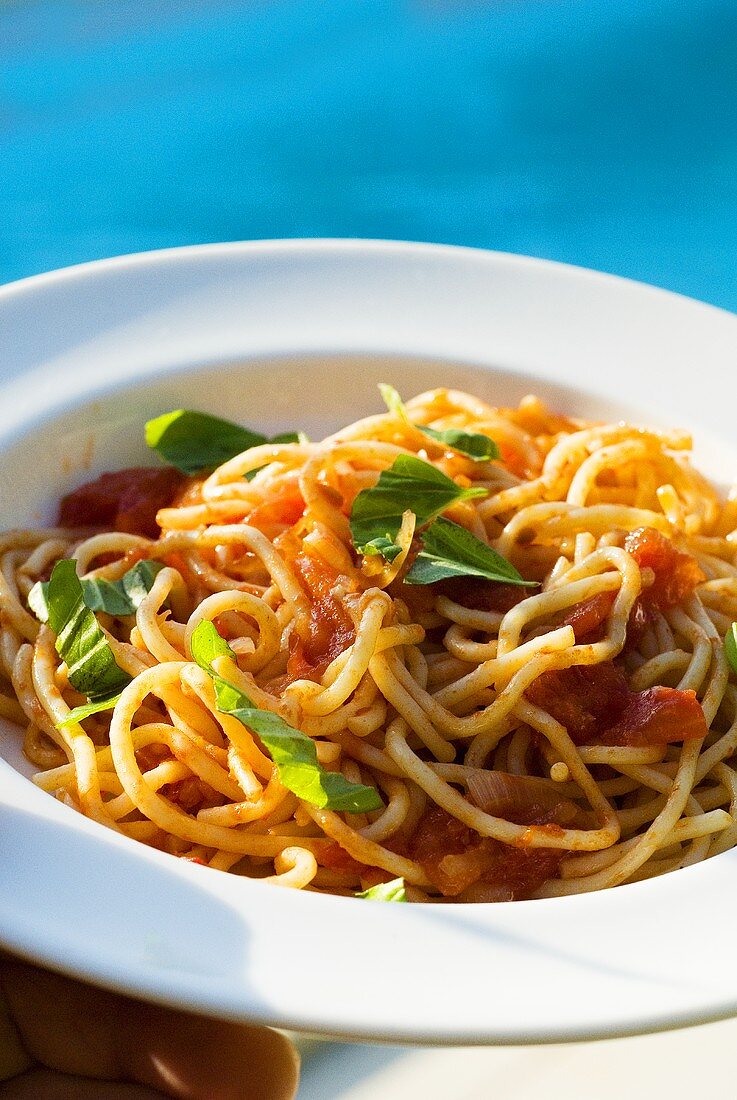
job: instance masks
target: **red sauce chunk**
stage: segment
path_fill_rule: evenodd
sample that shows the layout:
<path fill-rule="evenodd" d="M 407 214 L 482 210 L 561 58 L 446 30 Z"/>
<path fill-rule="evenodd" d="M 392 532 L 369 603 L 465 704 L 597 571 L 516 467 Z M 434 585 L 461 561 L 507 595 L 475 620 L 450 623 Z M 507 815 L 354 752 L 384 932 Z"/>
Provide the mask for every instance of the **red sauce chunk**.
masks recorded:
<path fill-rule="evenodd" d="M 277 535 L 287 527 L 293 526 L 302 516 L 304 512 L 305 504 L 298 485 L 294 484 L 289 486 L 287 491 L 274 499 L 266 501 L 255 508 L 247 515 L 245 522 L 257 528 L 270 537 Z"/>
<path fill-rule="evenodd" d="M 82 485 L 62 499 L 59 511 L 59 524 L 67 527 L 94 526 L 155 538 L 159 536 L 160 530 L 156 520 L 157 512 L 172 503 L 185 480 L 183 475 L 171 467 L 137 467 L 103 474 L 95 480 Z"/>
<path fill-rule="evenodd" d="M 369 869 L 363 864 L 354 859 L 350 854 L 335 841 L 329 841 L 321 850 L 317 858 L 321 866 L 340 873 L 353 874 L 358 878 Z"/>
<path fill-rule="evenodd" d="M 694 692 L 658 686 L 639 692 L 630 692 L 624 672 L 610 661 L 598 665 L 576 667 L 544 673 L 527 690 L 527 698 L 565 726 L 572 740 L 579 745 L 595 742 L 607 745 L 630 746 L 654 746 L 705 737 L 708 731 L 702 709 Z"/>
<path fill-rule="evenodd" d="M 590 642 L 600 640 L 602 633 L 602 628 L 613 606 L 616 596 L 615 592 L 603 591 L 573 607 L 566 617 L 561 621 L 560 626 L 570 625 L 573 629 L 577 644 L 584 641 Z"/>
<path fill-rule="evenodd" d="M 677 550 L 668 538 L 653 528 L 642 527 L 632 532 L 625 539 L 624 548 L 635 560 L 641 569 L 650 568 L 655 576 L 653 584 L 642 592 L 639 603 L 647 610 L 654 609 L 664 611 L 677 605 L 692 594 L 697 585 L 706 579 L 696 560 L 690 555 Z"/>
<path fill-rule="evenodd" d="M 484 838 L 437 806 L 433 806 L 423 816 L 407 845 L 408 855 L 420 863 L 428 878 L 444 896 L 453 897 L 479 883 L 497 888 L 512 900 L 528 899 L 547 879 L 557 876 L 564 850 L 511 846 L 489 838 Z"/>
<path fill-rule="evenodd" d="M 638 746 L 649 746 L 680 742 L 695 738 L 704 738 L 708 731 L 703 711 L 693 691 L 684 691 L 662 686 L 656 686 L 641 692 L 632 694 L 619 721 L 603 733 L 601 740 L 605 745 Z"/>
<path fill-rule="evenodd" d="M 293 633 L 291 643 L 292 647 L 287 667 L 288 676 L 292 679 L 319 677 L 333 660 L 355 641 L 355 630 L 353 621 L 336 591 L 339 574 L 323 560 L 301 551 L 290 562 L 310 600 L 310 622 L 309 637 L 303 638 Z"/>
<path fill-rule="evenodd" d="M 625 673 L 611 662 L 605 662 L 597 665 L 573 667 L 544 673 L 528 688 L 526 694 L 530 701 L 548 713 L 565 727 L 575 744 L 584 744 L 597 739 L 601 731 L 614 725 L 626 708 L 630 693 Z"/>

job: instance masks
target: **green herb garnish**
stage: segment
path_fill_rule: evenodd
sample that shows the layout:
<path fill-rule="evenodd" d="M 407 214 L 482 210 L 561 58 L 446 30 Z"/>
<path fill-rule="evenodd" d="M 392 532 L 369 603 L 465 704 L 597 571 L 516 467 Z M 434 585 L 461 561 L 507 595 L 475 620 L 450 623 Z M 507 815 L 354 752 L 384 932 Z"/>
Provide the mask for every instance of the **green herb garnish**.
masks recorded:
<path fill-rule="evenodd" d="M 75 559 L 65 559 L 56 563 L 49 581 L 44 585 L 37 584 L 29 595 L 29 605 L 41 621 L 47 623 L 56 636 L 55 649 L 66 665 L 70 684 L 89 700 L 88 704 L 75 710 L 64 720 L 65 725 L 88 715 L 114 706 L 121 692 L 130 683 L 131 677 L 117 665 L 113 652 L 93 612 L 85 604 L 83 588 L 77 573 Z"/>
<path fill-rule="evenodd" d="M 441 517 L 429 526 L 422 535 L 423 546 L 405 578 L 405 584 L 426 585 L 451 577 L 474 576 L 497 582 L 521 586 L 530 586 L 535 583 L 524 580 L 512 564 L 463 527 Z"/>
<path fill-rule="evenodd" d="M 361 552 L 366 556 L 382 556 L 386 561 L 391 562 L 402 552 L 402 548 L 389 538 L 385 536 L 381 536 L 374 539 L 364 545 Z"/>
<path fill-rule="evenodd" d="M 118 580 L 112 582 L 104 579 L 82 578 L 81 583 L 85 605 L 92 611 L 103 611 L 118 618 L 134 614 L 144 598 L 152 588 L 156 575 L 164 567 L 162 563 L 147 559 L 137 563 Z M 48 592 L 49 582 L 38 582 L 29 593 L 28 604 L 41 621 L 48 621 Z"/>
<path fill-rule="evenodd" d="M 195 660 L 213 679 L 218 709 L 237 718 L 244 726 L 256 733 L 276 764 L 281 784 L 300 798 L 317 807 L 352 813 L 367 812 L 383 808 L 381 797 L 374 787 L 349 782 L 340 774 L 327 771 L 319 764 L 313 739 L 290 726 L 280 717 L 272 712 L 255 707 L 249 697 L 213 671 L 212 664 L 216 657 L 224 656 L 235 657 L 227 641 L 220 636 L 211 621 L 201 621 L 192 633 L 191 652 Z"/>
<path fill-rule="evenodd" d="M 261 433 L 255 432 L 223 419 L 199 412 L 181 409 L 167 413 L 148 421 L 145 427 L 146 445 L 155 450 L 168 463 L 187 475 L 192 475 L 218 466 L 246 450 L 269 443 L 305 442 L 306 438 L 302 433 L 292 432 L 282 433 L 270 439 Z"/>
<path fill-rule="evenodd" d="M 481 433 L 470 432 L 460 429 L 437 430 L 423 425 L 412 424 L 416 428 L 433 439 L 477 462 L 488 461 L 501 458 L 497 444 L 489 437 Z M 407 424 L 411 424 L 406 409 L 396 389 L 388 384 L 380 383 L 379 390 L 389 410 L 402 418 Z"/>
<path fill-rule="evenodd" d="M 480 487 L 462 488 L 433 465 L 411 455 L 399 455 L 389 469 L 382 472 L 376 485 L 359 493 L 354 503 L 350 520 L 351 533 L 356 550 L 360 553 L 370 544 L 382 554 L 386 546 L 381 540 L 394 544 L 401 525 L 404 512 L 409 509 L 416 515 L 416 528 L 424 526 L 447 508 L 458 501 L 486 495 L 487 489 Z"/>
<path fill-rule="evenodd" d="M 389 882 L 381 883 L 376 886 L 355 895 L 358 898 L 374 901 L 393 902 L 407 902 L 404 879 L 399 878 Z"/>

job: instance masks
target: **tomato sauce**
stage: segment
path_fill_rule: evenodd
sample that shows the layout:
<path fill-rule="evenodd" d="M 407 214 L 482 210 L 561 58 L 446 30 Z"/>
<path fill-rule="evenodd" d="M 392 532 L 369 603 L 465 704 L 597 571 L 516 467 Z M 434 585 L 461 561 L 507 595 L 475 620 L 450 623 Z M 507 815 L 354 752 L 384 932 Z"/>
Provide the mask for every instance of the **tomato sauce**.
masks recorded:
<path fill-rule="evenodd" d="M 601 731 L 614 725 L 625 710 L 630 694 L 626 674 L 611 661 L 591 666 L 579 666 L 542 673 L 526 691 L 528 699 L 548 713 L 565 727 L 575 744 L 584 744 L 596 740 Z"/>
<path fill-rule="evenodd" d="M 355 641 L 355 630 L 353 621 L 336 592 L 336 585 L 340 575 L 327 563 L 303 550 L 292 557 L 289 562 L 310 599 L 309 637 L 304 638 L 292 633 L 290 657 L 287 666 L 287 673 L 291 680 L 303 678 L 315 679 L 320 677 L 331 662 Z"/>
<path fill-rule="evenodd" d="M 526 457 L 515 447 L 510 443 L 506 441 L 499 441 L 497 444 L 499 450 L 502 463 L 512 474 L 522 480 L 527 480 L 535 476 L 538 471 L 530 468 Z"/>
<path fill-rule="evenodd" d="M 102 527 L 156 539 L 161 532 L 156 520 L 157 511 L 172 502 L 184 483 L 184 476 L 171 467 L 138 467 L 104 474 L 80 487 L 64 497 L 60 503 L 59 522 L 62 526 L 73 527 L 85 526 Z"/>
<path fill-rule="evenodd" d="M 166 798 L 185 812 L 190 813 L 197 809 L 219 805 L 224 799 L 199 777 L 193 776 L 161 787 L 160 794 Z"/>
<path fill-rule="evenodd" d="M 334 841 L 330 841 L 321 849 L 318 860 L 321 865 L 331 870 L 342 873 L 352 873 L 359 879 L 368 869 L 365 865 L 356 860 L 340 845 Z"/>
<path fill-rule="evenodd" d="M 706 578 L 696 560 L 690 555 L 677 550 L 668 538 L 653 528 L 642 527 L 627 535 L 624 545 L 625 550 L 633 556 L 641 569 L 650 568 L 654 574 L 654 582 L 640 594 L 633 607 L 628 626 L 628 644 L 636 644 L 653 618 L 656 611 L 665 611 L 677 605 L 692 594 L 697 585 L 703 582 Z"/>
<path fill-rule="evenodd" d="M 479 882 L 504 889 L 514 901 L 529 898 L 542 883 L 557 875 L 561 860 L 567 854 L 564 850 L 512 846 L 480 835 L 437 806 L 433 806 L 423 816 L 407 845 L 408 854 L 420 863 L 428 878 L 444 896 L 453 897 Z"/>
<path fill-rule="evenodd" d="M 623 714 L 617 723 L 602 734 L 601 740 L 605 745 L 647 746 L 674 743 L 707 736 L 708 730 L 703 711 L 694 692 L 680 690 L 662 686 L 656 686 L 642 692 L 632 693 Z"/>
<path fill-rule="evenodd" d="M 706 736 L 707 728 L 703 712 L 694 692 L 658 686 L 639 692 L 630 691 L 624 672 L 610 661 L 595 666 L 580 666 L 544 673 L 526 690 L 527 697 L 565 726 L 572 740 L 578 745 L 594 742 L 608 745 L 631 746 L 656 746 Z"/>
<path fill-rule="evenodd" d="M 244 522 L 260 530 L 269 537 L 274 537 L 287 527 L 291 527 L 303 516 L 305 504 L 297 484 L 293 484 L 280 496 L 256 506 L 245 518 Z"/>
<path fill-rule="evenodd" d="M 561 621 L 560 626 L 570 625 L 573 629 L 577 644 L 584 642 L 590 643 L 601 640 L 604 624 L 613 606 L 616 596 L 616 592 L 606 591 L 597 594 L 573 607 L 566 617 Z"/>

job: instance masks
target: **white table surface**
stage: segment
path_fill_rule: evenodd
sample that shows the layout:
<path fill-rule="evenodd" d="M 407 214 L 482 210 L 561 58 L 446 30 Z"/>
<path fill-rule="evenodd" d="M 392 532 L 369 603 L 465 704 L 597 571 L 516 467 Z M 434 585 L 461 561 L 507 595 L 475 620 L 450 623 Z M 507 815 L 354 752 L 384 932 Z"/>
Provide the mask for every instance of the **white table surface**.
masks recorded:
<path fill-rule="evenodd" d="M 715 1095 L 728 1100 L 735 1095 L 735 1047 L 737 1043 L 737 1019 L 679 1031 L 609 1041 L 549 1046 L 513 1047 L 406 1048 L 322 1043 L 307 1046 L 303 1054 L 302 1080 L 297 1100 L 459 1100 L 649 1100 L 668 1096 L 668 1100 L 704 1100 Z"/>

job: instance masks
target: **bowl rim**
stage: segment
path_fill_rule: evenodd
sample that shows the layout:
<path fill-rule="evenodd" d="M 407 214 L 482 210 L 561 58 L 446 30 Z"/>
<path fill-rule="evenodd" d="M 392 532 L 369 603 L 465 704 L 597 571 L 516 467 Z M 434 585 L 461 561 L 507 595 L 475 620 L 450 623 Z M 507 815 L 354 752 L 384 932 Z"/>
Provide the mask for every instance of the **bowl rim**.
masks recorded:
<path fill-rule="evenodd" d="M 328 1034 L 409 1042 L 466 1043 L 563 1041 L 681 1026 L 737 1014 L 737 969 L 725 966 L 716 985 L 700 985 L 693 967 L 678 983 L 663 971 L 668 953 L 661 944 L 648 963 L 637 957 L 632 974 L 592 953 L 578 957 L 576 940 L 590 922 L 600 922 L 614 936 L 616 928 L 636 929 L 644 914 L 657 924 L 683 906 L 690 914 L 703 908 L 686 904 L 693 888 L 711 898 L 728 897 L 737 856 L 734 852 L 661 878 L 599 894 L 495 906 L 359 907 L 352 899 L 291 895 L 203 868 L 185 868 L 162 853 L 138 846 L 131 862 L 128 842 L 73 814 L 32 786 L 0 759 L 0 813 L 5 814 L 5 846 L 0 828 L 0 863 L 22 876 L 24 895 L 0 888 L 0 940 L 20 954 L 123 992 L 205 1012 Z M 593 287 L 596 295 L 649 313 L 653 308 L 708 328 L 717 325 L 737 334 L 737 318 L 728 312 L 657 287 L 548 260 L 456 246 L 357 239 L 299 239 L 185 246 L 99 260 L 29 277 L 0 288 L 0 322 L 10 304 L 34 312 L 38 298 L 60 289 L 62 298 L 89 282 L 93 289 L 110 276 L 135 276 L 149 270 L 165 281 L 176 271 L 188 272 L 221 259 L 247 275 L 264 258 L 317 271 L 325 258 L 335 264 L 379 258 L 377 269 L 413 264 L 469 279 L 485 271 L 509 279 L 541 278 L 541 285 L 567 284 L 571 292 Z M 569 1003 L 560 1010 L 506 1021 L 502 1009 L 478 1021 L 451 1021 L 433 1010 L 413 1019 L 407 1011 L 412 998 L 399 998 L 396 1010 L 380 997 L 380 985 L 372 984 L 369 1004 L 352 1006 L 341 964 L 333 963 L 327 984 L 339 1001 L 331 1006 L 324 997 L 311 1008 L 302 985 L 318 973 L 312 963 L 305 971 L 295 950 L 281 967 L 279 997 L 272 997 L 262 971 L 273 961 L 268 951 L 274 928 L 284 931 L 294 919 L 316 937 L 324 920 L 335 935 L 348 911 L 359 938 L 379 957 L 393 938 L 405 948 L 424 937 L 471 965 L 476 951 L 512 977 L 511 954 L 528 991 L 539 993 L 543 984 L 570 981 L 577 993 L 605 988 L 612 1001 L 603 1011 Z M 256 941 L 248 975 L 237 969 L 235 982 L 216 954 L 203 969 L 186 964 L 170 942 L 151 949 L 145 923 L 135 930 L 132 957 L 64 930 L 28 908 L 43 886 L 53 894 L 61 885 L 46 863 L 36 870 L 46 880 L 33 886 L 9 844 L 32 844 L 42 836 L 45 851 L 63 860 L 66 843 L 79 847 L 101 884 L 111 859 L 146 884 L 159 876 L 208 917 L 238 914 L 228 932 L 233 943 L 246 934 Z M 35 385 L 35 367 L 0 383 L 0 411 Z M 406 973 L 427 998 L 427 976 L 420 973 L 421 956 L 411 950 Z M 669 951 L 675 951 L 684 926 L 682 918 L 667 934 Z M 95 394 L 118 393 L 126 386 L 118 377 L 113 385 L 92 390 Z M 172 920 L 174 911 L 159 897 L 156 915 Z M 481 997 L 474 975 L 465 979 L 473 998 Z M 440 972 L 448 982 L 459 980 L 447 963 Z M 0 448 L 4 439 L 7 414 L 0 413 Z M 19 415 L 27 430 L 33 418 L 27 410 Z M 727 931 L 720 926 L 714 940 L 722 943 Z M 60 410 L 50 401 L 49 416 Z M 329 948 L 328 934 L 319 941 Z"/>

